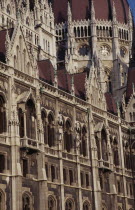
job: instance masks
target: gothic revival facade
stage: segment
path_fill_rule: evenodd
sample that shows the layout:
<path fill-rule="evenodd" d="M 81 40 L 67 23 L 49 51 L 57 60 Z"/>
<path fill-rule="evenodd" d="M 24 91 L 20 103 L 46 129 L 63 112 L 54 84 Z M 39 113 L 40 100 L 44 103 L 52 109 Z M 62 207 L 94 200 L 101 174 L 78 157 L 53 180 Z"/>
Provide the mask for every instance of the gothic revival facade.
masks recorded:
<path fill-rule="evenodd" d="M 135 78 L 135 63 L 133 21 L 129 6 L 126 0 L 28 0 L 0 0 L 0 210 L 120 210 L 135 210 L 135 204 Z"/>

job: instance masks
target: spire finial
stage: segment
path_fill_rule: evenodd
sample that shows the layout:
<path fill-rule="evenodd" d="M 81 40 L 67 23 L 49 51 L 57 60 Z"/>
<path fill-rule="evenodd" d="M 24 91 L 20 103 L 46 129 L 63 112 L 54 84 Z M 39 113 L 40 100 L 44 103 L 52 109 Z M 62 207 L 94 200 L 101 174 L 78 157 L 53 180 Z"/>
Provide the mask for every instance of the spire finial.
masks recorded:
<path fill-rule="evenodd" d="M 115 5 L 115 2 L 113 0 L 113 21 L 116 21 L 117 17 Z"/>
<path fill-rule="evenodd" d="M 91 2 L 91 19 L 95 19 L 95 10 L 93 0 Z"/>
<path fill-rule="evenodd" d="M 72 15 L 70 3 L 68 0 L 68 22 L 72 22 Z"/>

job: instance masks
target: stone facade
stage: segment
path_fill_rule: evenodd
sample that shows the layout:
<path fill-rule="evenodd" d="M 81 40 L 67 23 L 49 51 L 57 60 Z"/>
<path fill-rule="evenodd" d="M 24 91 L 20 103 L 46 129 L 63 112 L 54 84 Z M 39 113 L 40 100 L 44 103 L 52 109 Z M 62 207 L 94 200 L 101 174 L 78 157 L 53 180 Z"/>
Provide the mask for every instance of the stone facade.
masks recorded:
<path fill-rule="evenodd" d="M 49 4 L 47 0 L 0 0 L 0 210 L 110 210 L 131 210 L 135 209 L 135 111 L 135 107 L 134 72 L 134 63 L 129 69 L 129 62 L 132 57 L 132 36 L 133 32 L 132 17 L 129 9 L 127 23 L 117 21 L 118 9 L 112 4 L 112 20 L 97 20 L 94 1 L 90 2 L 90 19 L 73 20 L 71 6 L 69 2 L 67 8 L 67 22 L 56 23 L 53 11 L 54 5 Z"/>

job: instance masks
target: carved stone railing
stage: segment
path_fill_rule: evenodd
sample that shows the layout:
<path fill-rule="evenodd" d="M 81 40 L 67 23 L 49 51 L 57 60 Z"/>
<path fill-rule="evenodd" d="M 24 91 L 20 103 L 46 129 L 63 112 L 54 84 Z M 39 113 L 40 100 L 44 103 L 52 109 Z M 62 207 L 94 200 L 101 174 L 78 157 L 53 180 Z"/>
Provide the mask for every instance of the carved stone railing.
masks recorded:
<path fill-rule="evenodd" d="M 45 154 L 53 156 L 57 156 L 58 154 L 58 150 L 57 152 L 56 148 L 51 147 L 47 146 L 43 147 L 45 148 Z"/>
<path fill-rule="evenodd" d="M 21 140 L 20 144 L 21 142 L 21 147 L 24 148 L 32 149 L 35 150 L 39 150 L 40 149 L 39 146 L 39 142 L 35 140 L 27 138 L 21 138 L 20 142 Z"/>
<path fill-rule="evenodd" d="M 8 143 L 7 136 L 3 134 L 0 134 L 0 143 L 5 144 L 7 144 Z"/>
<path fill-rule="evenodd" d="M 112 170 L 110 162 L 102 160 L 100 160 L 99 163 L 99 168 L 104 171 L 112 171 Z"/>

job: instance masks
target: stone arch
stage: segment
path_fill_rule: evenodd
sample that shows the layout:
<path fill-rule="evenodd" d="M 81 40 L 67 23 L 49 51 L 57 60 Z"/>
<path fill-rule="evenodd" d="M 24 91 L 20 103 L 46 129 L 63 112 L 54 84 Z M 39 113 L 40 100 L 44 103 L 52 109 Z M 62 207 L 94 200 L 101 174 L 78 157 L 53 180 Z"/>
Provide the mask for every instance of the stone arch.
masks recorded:
<path fill-rule="evenodd" d="M 0 210 L 5 210 L 5 194 L 1 188 L 0 191 Z"/>
<path fill-rule="evenodd" d="M 73 149 L 72 135 L 72 124 L 70 119 L 69 118 L 65 121 L 64 128 L 64 150 L 68 151 L 66 152 L 71 152 L 72 147 Z"/>
<path fill-rule="evenodd" d="M 57 208 L 57 204 L 56 199 L 53 195 L 49 195 L 48 198 L 48 210 L 55 210 Z"/>
<path fill-rule="evenodd" d="M 108 210 L 106 205 L 104 204 L 102 204 L 102 210 Z"/>
<path fill-rule="evenodd" d="M 80 152 L 84 157 L 87 156 L 87 129 L 85 125 L 84 125 L 81 130 L 81 145 L 80 145 L 81 147 L 80 150 L 81 148 Z"/>
<path fill-rule="evenodd" d="M 107 134 L 105 129 L 103 128 L 102 127 L 101 134 L 101 143 L 102 157 L 103 160 L 108 161 L 108 156 L 107 143 Z"/>
<path fill-rule="evenodd" d="M 83 202 L 83 210 L 91 210 L 91 206 L 89 201 L 87 200 Z"/>
<path fill-rule="evenodd" d="M 55 146 L 55 142 L 54 141 L 55 137 L 55 133 L 54 120 L 54 116 L 53 112 L 50 111 L 48 114 L 47 118 L 48 124 L 47 129 L 48 139 L 48 143 L 49 147 Z"/>
<path fill-rule="evenodd" d="M 35 104 L 31 98 L 29 99 L 28 99 L 25 106 L 26 108 L 26 121 L 27 133 L 27 137 L 31 139 L 36 139 L 36 111 Z"/>
<path fill-rule="evenodd" d="M 1 91 L 0 94 L 0 134 L 5 133 L 7 130 L 7 123 L 6 108 L 6 100 L 5 96 Z"/>
<path fill-rule="evenodd" d="M 28 192 L 24 192 L 22 195 L 22 210 L 33 210 L 33 201 L 31 193 Z"/>
<path fill-rule="evenodd" d="M 118 210 L 124 210 L 119 206 L 118 206 Z"/>
<path fill-rule="evenodd" d="M 67 198 L 65 202 L 65 210 L 75 210 L 75 205 L 73 199 L 69 198 Z"/>

